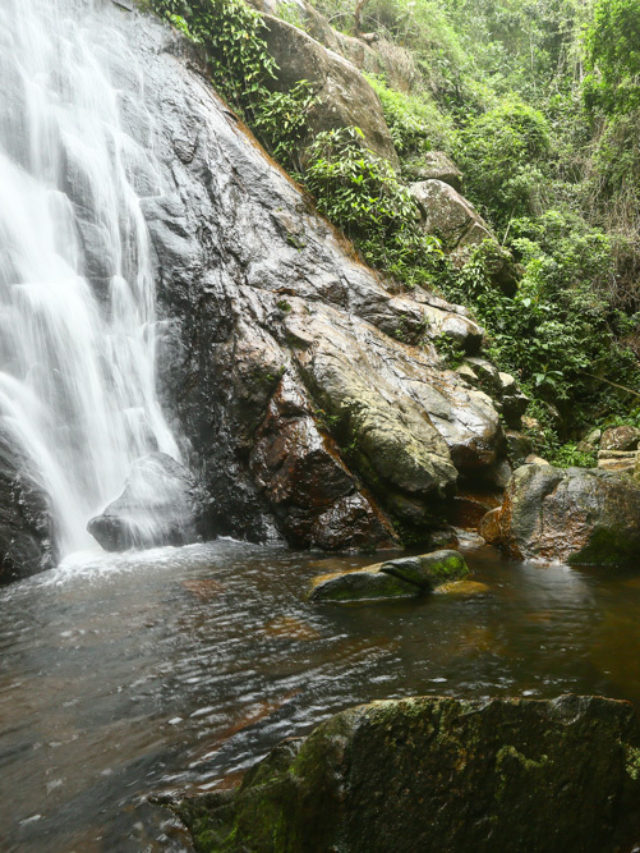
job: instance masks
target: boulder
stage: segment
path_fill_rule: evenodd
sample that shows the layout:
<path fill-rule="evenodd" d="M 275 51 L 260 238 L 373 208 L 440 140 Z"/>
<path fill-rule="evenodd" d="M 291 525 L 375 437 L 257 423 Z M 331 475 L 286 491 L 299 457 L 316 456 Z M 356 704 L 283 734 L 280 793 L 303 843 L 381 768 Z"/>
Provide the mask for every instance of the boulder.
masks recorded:
<path fill-rule="evenodd" d="M 422 215 L 422 226 L 428 233 L 437 235 L 442 241 L 444 249 L 449 253 L 456 264 L 462 266 L 468 261 L 474 251 L 480 251 L 486 268 L 492 281 L 507 295 L 513 295 L 517 286 L 517 275 L 511 254 L 500 245 L 489 227 L 468 200 L 447 183 L 437 178 L 411 183 L 409 191 L 417 203 Z"/>
<path fill-rule="evenodd" d="M 410 184 L 409 190 L 418 205 L 423 217 L 423 226 L 426 231 L 436 234 L 441 238 L 446 249 L 452 252 L 463 241 L 465 245 L 479 245 L 485 240 L 494 240 L 493 236 L 488 225 L 465 198 L 450 185 L 439 179 L 431 179 Z"/>
<path fill-rule="evenodd" d="M 392 528 L 372 501 L 358 491 L 358 483 L 341 459 L 339 449 L 334 439 L 325 431 L 320 430 L 313 415 L 313 407 L 306 393 L 297 386 L 291 374 L 284 374 L 269 402 L 266 415 L 256 433 L 250 459 L 252 473 L 273 507 L 288 541 L 295 547 L 320 547 L 328 550 L 391 547 L 396 538 Z"/>
<path fill-rule="evenodd" d="M 142 457 L 134 462 L 121 495 L 106 507 L 102 513 L 89 521 L 87 529 L 106 551 L 120 551 L 132 548 L 146 548 L 163 545 L 183 545 L 199 540 L 198 525 L 202 513 L 201 498 L 197 484 L 190 472 L 167 454 L 156 452 Z"/>
<path fill-rule="evenodd" d="M 370 565 L 358 570 L 320 575 L 312 580 L 310 599 L 316 601 L 353 602 L 365 600 L 388 599 L 415 597 L 432 591 L 441 586 L 466 579 L 470 573 L 463 557 L 455 550 L 440 550 L 413 557 L 404 557 Z"/>
<path fill-rule="evenodd" d="M 0 432 L 0 583 L 16 580 L 47 570 L 56 564 L 59 556 L 55 543 L 55 532 L 47 495 L 29 471 L 28 463 L 13 441 L 6 435 Z"/>
<path fill-rule="evenodd" d="M 636 427 L 628 425 L 609 428 L 604 431 L 600 440 L 600 451 L 636 451 L 640 442 L 640 430 Z"/>
<path fill-rule="evenodd" d="M 640 485 L 629 477 L 597 469 L 557 468 L 543 462 L 520 466 L 515 472 L 507 488 L 503 505 L 499 510 L 492 511 L 482 523 L 478 532 L 489 542 L 502 546 L 517 559 L 535 558 L 581 565 L 622 565 L 634 563 L 640 556 Z"/>
<path fill-rule="evenodd" d="M 420 595 L 420 588 L 395 576 L 384 573 L 378 570 L 366 570 L 342 572 L 319 576 L 313 580 L 310 600 L 316 602 L 352 603 L 359 602 L 413 598 Z"/>
<path fill-rule="evenodd" d="M 414 557 L 405 557 L 384 562 L 380 567 L 380 572 L 388 574 L 412 584 L 425 591 L 430 591 L 443 584 L 464 579 L 470 574 L 468 566 L 460 553 L 454 550 L 441 550 Z"/>
<path fill-rule="evenodd" d="M 409 853 L 446 850 L 455 853 L 508 851 L 606 853 L 632 849 L 640 836 L 640 726 L 631 703 L 590 696 L 565 696 L 551 700 L 497 698 L 474 700 L 434 697 L 405 698 L 375 702 L 343 711 L 320 724 L 306 739 L 286 740 L 247 773 L 237 789 L 174 802 L 173 808 L 190 830 L 198 851 L 259 851 L 263 853 L 324 853 L 333 849 L 348 853 Z"/>
<path fill-rule="evenodd" d="M 265 27 L 264 34 L 268 50 L 278 65 L 274 86 L 280 91 L 289 91 L 299 80 L 305 80 L 312 84 L 317 100 L 308 115 L 308 124 L 312 137 L 323 131 L 356 126 L 362 131 L 367 146 L 381 157 L 389 161 L 395 169 L 399 168 L 399 162 L 378 96 L 357 68 L 345 58 L 324 46 L 302 30 L 274 16 L 264 14 Z"/>
<path fill-rule="evenodd" d="M 444 152 L 438 151 L 429 151 L 422 155 L 420 161 L 413 167 L 413 172 L 418 182 L 428 181 L 433 179 L 441 181 L 451 186 L 459 193 L 461 189 L 462 179 L 462 174 L 455 164 Z"/>

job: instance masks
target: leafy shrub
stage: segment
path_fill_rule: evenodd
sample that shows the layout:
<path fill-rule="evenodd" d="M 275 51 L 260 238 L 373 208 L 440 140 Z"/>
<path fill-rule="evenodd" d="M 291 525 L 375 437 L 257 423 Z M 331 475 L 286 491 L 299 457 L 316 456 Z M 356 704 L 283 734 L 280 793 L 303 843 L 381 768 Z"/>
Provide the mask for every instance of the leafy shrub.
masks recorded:
<path fill-rule="evenodd" d="M 438 239 L 423 233 L 418 224 L 419 214 L 415 201 L 400 183 L 391 165 L 366 147 L 362 132 L 357 128 L 343 128 L 318 134 L 307 153 L 308 163 L 301 179 L 317 200 L 318 208 L 351 238 L 369 264 L 389 273 L 410 287 L 427 282 L 438 268 L 443 258 Z"/>
<path fill-rule="evenodd" d="M 509 98 L 496 107 L 471 120 L 461 134 L 458 158 L 466 178 L 466 185 L 472 200 L 486 212 L 496 225 L 506 226 L 511 217 L 532 214 L 537 208 L 536 197 L 543 180 L 540 163 L 548 152 L 550 143 L 548 126 L 542 113 L 516 99 Z"/>
<path fill-rule="evenodd" d="M 368 80 L 380 98 L 386 122 L 389 128 L 396 150 L 403 161 L 408 161 L 431 149 L 451 150 L 453 131 L 450 118 L 441 112 L 431 98 L 424 93 L 411 94 L 391 89 L 385 83 L 380 76 L 366 75 Z"/>

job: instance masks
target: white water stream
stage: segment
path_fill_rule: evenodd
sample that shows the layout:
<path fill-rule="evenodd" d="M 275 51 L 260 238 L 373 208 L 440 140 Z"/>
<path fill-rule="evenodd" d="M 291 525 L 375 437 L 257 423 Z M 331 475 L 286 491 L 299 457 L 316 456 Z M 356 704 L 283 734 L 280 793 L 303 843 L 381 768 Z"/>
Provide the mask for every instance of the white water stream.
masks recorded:
<path fill-rule="evenodd" d="M 87 520 L 118 494 L 134 459 L 157 448 L 179 460 L 178 448 L 157 401 L 155 374 L 155 294 L 149 240 L 134 184 L 135 163 L 154 159 L 123 131 L 119 115 L 121 93 L 110 82 L 107 64 L 92 45 L 92 0 L 2 0 L 3 22 L 0 31 L 0 428 L 24 451 L 34 474 L 49 494 L 58 529 L 62 555 L 92 542 L 85 530 Z M 142 82 L 133 96 L 144 110 Z"/>

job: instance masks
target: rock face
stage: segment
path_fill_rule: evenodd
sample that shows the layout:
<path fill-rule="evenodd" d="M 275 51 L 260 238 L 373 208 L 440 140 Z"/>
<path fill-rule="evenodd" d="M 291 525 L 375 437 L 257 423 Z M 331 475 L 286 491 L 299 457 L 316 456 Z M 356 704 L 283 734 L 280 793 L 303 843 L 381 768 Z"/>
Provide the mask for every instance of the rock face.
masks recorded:
<path fill-rule="evenodd" d="M 145 115 L 127 102 L 122 118 L 127 131 L 151 146 L 158 163 L 135 165 L 157 267 L 157 296 L 163 331 L 158 352 L 159 378 L 167 411 L 175 413 L 177 430 L 189 441 L 183 452 L 191 470 L 199 473 L 213 500 L 208 508 L 206 534 L 225 533 L 258 541 L 281 535 L 292 543 L 332 548 L 381 546 L 393 539 L 385 514 L 415 527 L 433 524 L 443 515 L 458 478 L 494 478 L 505 452 L 498 414 L 489 397 L 443 366 L 431 340 L 445 327 L 457 327 L 470 346 L 480 347 L 483 332 L 459 309 L 424 291 L 394 296 L 373 273 L 357 262 L 344 242 L 309 206 L 308 201 L 249 138 L 198 71 L 190 46 L 160 21 L 140 15 L 132 26 L 131 16 L 110 5 L 99 12 L 117 24 L 145 67 Z M 125 56 L 113 53 L 113 75 L 122 90 L 139 85 Z M 367 103 L 351 87 L 349 101 Z M 314 41 L 305 36 L 300 43 L 313 52 Z M 302 35 L 292 35 L 291 54 Z M 163 117 L 150 127 L 148 114 Z"/>
<path fill-rule="evenodd" d="M 320 724 L 305 741 L 286 741 L 249 772 L 238 790 L 181 802 L 175 809 L 190 829 L 198 851 L 260 851 L 264 853 L 322 853 L 332 850 L 355 853 L 434 851 L 493 853 L 503 851 L 609 853 L 631 849 L 640 836 L 640 727 L 631 704 L 597 697 L 565 696 L 555 700 L 494 699 L 473 701 L 428 697 L 377 702 L 345 711 Z"/>
<path fill-rule="evenodd" d="M 559 468 L 544 463 L 524 465 L 515 471 L 506 491 L 503 506 L 487 514 L 478 531 L 489 542 L 503 546 L 511 555 L 519 559 L 535 557 L 581 565 L 622 565 L 634 562 L 640 557 L 640 485 L 628 477 L 599 469 Z"/>
<path fill-rule="evenodd" d="M 133 465 L 122 494 L 105 509 L 102 514 L 90 520 L 86 528 L 107 551 L 120 551 L 132 548 L 146 548 L 163 545 L 182 545 L 197 541 L 199 520 L 202 515 L 201 497 L 195 480 L 188 470 L 164 453 L 153 453 L 139 459 Z"/>
<path fill-rule="evenodd" d="M 58 555 L 55 545 L 55 533 L 49 512 L 48 500 L 40 487 L 28 474 L 26 461 L 7 437 L 0 432 L 0 584 L 34 574 L 50 568 L 56 564 Z"/>
<path fill-rule="evenodd" d="M 373 89 L 355 66 L 342 56 L 328 49 L 302 30 L 278 18 L 265 14 L 264 18 L 266 26 L 264 35 L 269 52 L 274 58 L 278 66 L 276 86 L 279 91 L 289 91 L 294 84 L 303 79 L 311 83 L 318 100 L 308 115 L 308 123 L 313 136 L 322 131 L 355 126 L 361 129 L 369 148 L 398 168 L 399 164 L 391 136 L 385 121 L 380 102 Z"/>

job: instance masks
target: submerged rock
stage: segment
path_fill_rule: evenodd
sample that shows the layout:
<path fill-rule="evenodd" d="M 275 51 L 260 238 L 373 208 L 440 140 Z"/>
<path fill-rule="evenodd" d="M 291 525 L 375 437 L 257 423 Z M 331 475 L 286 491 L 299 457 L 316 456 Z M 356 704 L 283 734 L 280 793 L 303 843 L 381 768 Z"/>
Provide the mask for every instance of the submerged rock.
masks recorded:
<path fill-rule="evenodd" d="M 634 563 L 640 556 L 640 485 L 629 477 L 600 469 L 556 468 L 543 461 L 522 466 L 515 471 L 506 491 L 502 507 L 489 513 L 481 523 L 479 533 L 489 542 L 503 546 L 511 555 L 519 559 L 535 557 L 581 565 L 622 565 Z"/>
<path fill-rule="evenodd" d="M 53 567 L 59 558 L 55 542 L 55 533 L 48 498 L 43 489 L 29 473 L 27 461 L 7 435 L 0 433 L 0 583 L 26 577 Z"/>
<path fill-rule="evenodd" d="M 238 790 L 184 800 L 173 807 L 192 832 L 197 851 L 259 851 L 263 853 L 325 853 L 331 849 L 349 853 L 409 853 L 447 850 L 455 853 L 508 851 L 606 853 L 630 849 L 640 838 L 640 726 L 630 703 L 595 697 L 564 696 L 554 700 L 497 699 L 468 701 L 450 698 L 424 697 L 376 702 L 344 711 L 319 725 L 306 740 L 286 740 L 246 774 Z"/>
<path fill-rule="evenodd" d="M 102 547 L 109 551 L 120 551 L 132 548 L 146 548 L 163 545 L 182 545 L 197 541 L 199 519 L 202 514 L 201 497 L 195 480 L 188 470 L 165 453 L 152 453 L 137 460 L 133 465 L 122 494 L 105 508 L 102 513 L 89 521 L 87 528 Z"/>

